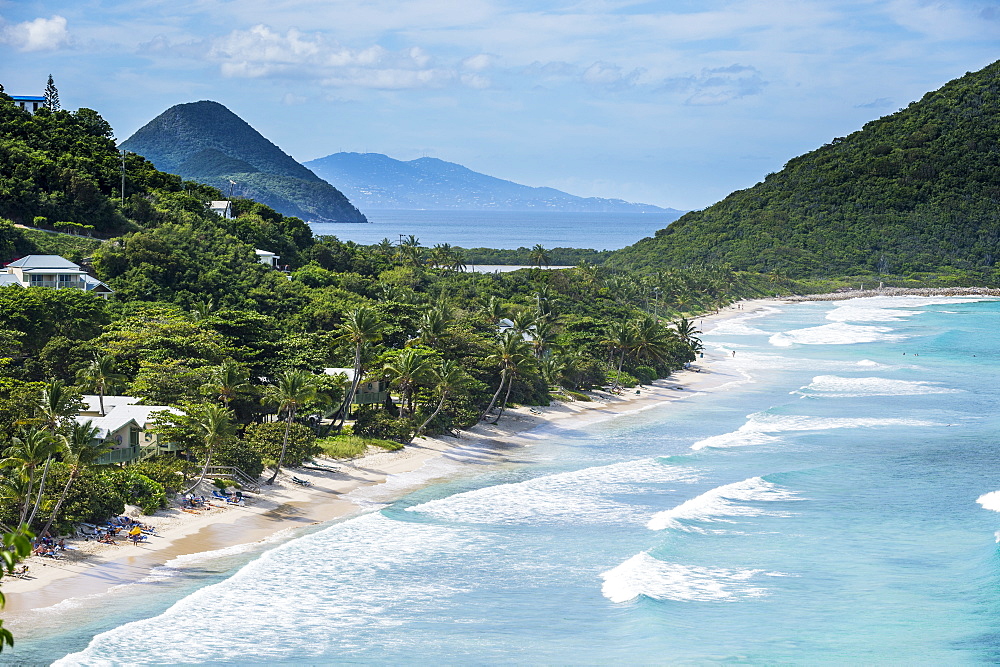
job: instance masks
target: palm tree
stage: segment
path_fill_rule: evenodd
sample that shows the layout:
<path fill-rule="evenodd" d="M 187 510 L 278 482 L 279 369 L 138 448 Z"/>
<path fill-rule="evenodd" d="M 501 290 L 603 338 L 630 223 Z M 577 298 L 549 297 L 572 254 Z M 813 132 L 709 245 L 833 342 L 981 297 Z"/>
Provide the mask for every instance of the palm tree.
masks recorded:
<path fill-rule="evenodd" d="M 464 256 L 461 250 L 453 248 L 449 260 L 447 267 L 453 271 L 462 272 L 466 270 L 467 266 L 465 262 Z"/>
<path fill-rule="evenodd" d="M 339 420 L 338 426 L 342 425 L 351 406 L 363 373 L 363 353 L 367 345 L 376 341 L 381 338 L 384 327 L 377 314 L 373 309 L 363 306 L 349 312 L 340 327 L 340 334 L 336 340 L 354 345 L 354 374 L 349 391 L 347 393 L 343 404 L 338 412 Z"/>
<path fill-rule="evenodd" d="M 510 387 L 515 370 L 521 368 L 529 356 L 526 345 L 520 334 L 513 331 L 508 331 L 503 334 L 497 351 L 487 358 L 487 363 L 497 366 L 501 372 L 501 381 L 488 406 L 479 419 L 484 420 L 492 410 L 497 401 L 502 390 L 507 386 L 507 397 L 509 397 Z M 503 405 L 506 405 L 506 397 Z"/>
<path fill-rule="evenodd" d="M 60 426 L 62 421 L 75 411 L 71 403 L 71 397 L 63 381 L 57 379 L 46 383 L 43 387 L 41 396 L 36 408 L 40 415 L 45 428 L 49 433 L 49 454 L 46 459 L 34 505 L 27 519 L 27 525 L 31 525 L 39 509 L 44 492 L 52 456 L 55 452 L 55 439 L 57 430 Z"/>
<path fill-rule="evenodd" d="M 462 388 L 467 380 L 467 376 L 456 360 L 442 360 L 439 366 L 430 370 L 430 374 L 434 382 L 435 390 L 440 396 L 438 404 L 432 413 L 418 428 L 411 439 L 418 437 L 422 434 L 431 421 L 439 414 L 450 394 Z"/>
<path fill-rule="evenodd" d="M 495 324 L 497 323 L 506 316 L 506 308 L 503 304 L 502 300 L 495 296 L 490 296 L 488 300 L 484 306 L 483 311 L 488 319 Z"/>
<path fill-rule="evenodd" d="M 540 269 L 543 265 L 548 268 L 551 258 L 547 250 L 540 244 L 536 244 L 529 253 L 529 260 L 532 264 L 534 266 Z"/>
<path fill-rule="evenodd" d="M 231 418 L 231 413 L 227 408 L 210 403 L 200 406 L 194 410 L 193 415 L 195 417 L 197 426 L 206 448 L 206 454 L 205 461 L 198 479 L 187 489 L 183 493 L 189 493 L 205 480 L 215 448 L 235 435 L 236 429 Z"/>
<path fill-rule="evenodd" d="M 425 353 L 413 348 L 404 348 L 395 359 L 386 363 L 383 370 L 391 377 L 393 382 L 400 388 L 400 405 L 399 416 L 401 420 L 413 413 L 413 395 L 416 384 L 421 381 L 430 370 L 430 362 Z"/>
<path fill-rule="evenodd" d="M 619 354 L 616 377 L 612 388 L 617 389 L 621 386 L 620 379 L 625 357 L 634 347 L 636 341 L 634 328 L 630 322 L 616 322 L 609 327 L 606 333 L 607 339 L 603 342 L 610 347 L 613 355 L 617 351 Z"/>
<path fill-rule="evenodd" d="M 104 399 L 105 393 L 119 391 L 126 381 L 126 376 L 116 371 L 116 360 L 110 355 L 95 355 L 94 359 L 86 366 L 78 370 L 76 374 L 77 383 L 86 390 L 93 391 L 99 395 L 100 416 L 105 416 Z"/>
<path fill-rule="evenodd" d="M 402 240 L 399 246 L 399 253 L 405 259 L 414 267 L 418 267 L 422 265 L 423 255 L 423 251 L 419 239 L 413 235 L 409 235 L 406 239 Z"/>
<path fill-rule="evenodd" d="M 63 462 L 68 465 L 70 473 L 62 492 L 43 529 L 40 534 L 45 535 L 57 517 L 72 485 L 87 466 L 94 464 L 109 447 L 105 442 L 99 440 L 100 429 L 92 424 L 92 420 L 81 423 L 74 424 L 69 437 L 63 435 L 59 436 L 58 444 L 62 452 Z"/>
<path fill-rule="evenodd" d="M 696 336 L 702 332 L 696 328 L 693 322 L 682 316 L 680 319 L 672 323 L 678 336 L 682 342 L 686 344 L 693 349 L 701 347 L 701 340 Z"/>
<path fill-rule="evenodd" d="M 279 412 L 286 412 L 286 423 L 280 456 L 268 484 L 273 484 L 283 464 L 287 448 L 291 425 L 294 421 L 297 410 L 305 403 L 314 398 L 317 392 L 317 384 L 315 376 L 305 371 L 288 371 L 278 378 L 278 384 L 272 387 L 269 393 L 271 398 L 279 404 Z M 357 376 L 353 387 L 356 387 Z"/>
<path fill-rule="evenodd" d="M 22 524 L 26 522 L 28 518 L 29 507 L 32 503 L 36 470 L 44 463 L 47 464 L 55 450 L 54 440 L 50 434 L 43 430 L 35 428 L 27 428 L 21 430 L 18 435 L 11 438 L 11 446 L 4 451 L 4 459 L 0 459 L 0 468 L 17 467 L 20 476 L 27 480 L 27 488 L 18 523 Z"/>
<path fill-rule="evenodd" d="M 653 361 L 660 361 L 667 355 L 671 337 L 673 333 L 658 323 L 654 318 L 647 316 L 633 321 L 634 339 L 632 351 L 637 359 L 643 359 Z"/>
<path fill-rule="evenodd" d="M 430 347 L 437 347 L 442 338 L 444 337 L 451 322 L 450 313 L 445 309 L 438 307 L 432 307 L 425 311 L 422 315 L 420 323 L 419 336 L 419 340 Z"/>
<path fill-rule="evenodd" d="M 562 358 L 547 352 L 545 355 L 539 358 L 539 369 L 543 377 L 550 387 L 559 387 L 561 376 L 565 368 L 565 363 Z"/>
<path fill-rule="evenodd" d="M 212 371 L 209 382 L 203 386 L 217 396 L 228 410 L 232 400 L 237 394 L 250 386 L 248 380 L 248 372 L 232 359 L 225 361 Z"/>

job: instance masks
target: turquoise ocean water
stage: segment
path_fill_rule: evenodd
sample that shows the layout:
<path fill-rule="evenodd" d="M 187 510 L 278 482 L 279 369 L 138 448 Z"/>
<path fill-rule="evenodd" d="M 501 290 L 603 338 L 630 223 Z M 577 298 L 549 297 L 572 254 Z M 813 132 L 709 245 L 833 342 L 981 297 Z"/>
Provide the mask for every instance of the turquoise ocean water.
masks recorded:
<path fill-rule="evenodd" d="M 567 247 L 567 239 L 573 239 L 572 247 L 602 250 L 623 248 L 653 234 L 674 219 L 674 215 L 653 213 L 589 213 L 543 212 L 374 210 L 364 211 L 371 224 L 316 223 L 309 226 L 316 235 L 335 235 L 342 241 L 353 241 L 360 244 L 375 244 L 386 238 L 396 242 L 400 235 L 415 235 L 426 248 L 442 242 L 467 248 L 479 247 L 506 248 L 530 247 L 541 243 L 545 248 Z"/>
<path fill-rule="evenodd" d="M 781 306 L 725 321 L 704 340 L 730 384 L 660 407 L 573 429 L 548 427 L 529 448 L 511 448 L 503 465 L 465 466 L 461 474 L 384 505 L 375 490 L 358 498 L 370 512 L 266 547 L 186 557 L 159 569 L 148 581 L 90 599 L 70 601 L 36 613 L 38 622 L 4 658 L 64 664 L 172 663 L 395 663 L 918 664 L 980 664 L 1000 661 L 1000 495 L 998 302 L 936 298 L 879 298 Z M 421 475 L 448 474 L 448 460 Z M 477 461 L 474 446 L 456 456 Z"/>

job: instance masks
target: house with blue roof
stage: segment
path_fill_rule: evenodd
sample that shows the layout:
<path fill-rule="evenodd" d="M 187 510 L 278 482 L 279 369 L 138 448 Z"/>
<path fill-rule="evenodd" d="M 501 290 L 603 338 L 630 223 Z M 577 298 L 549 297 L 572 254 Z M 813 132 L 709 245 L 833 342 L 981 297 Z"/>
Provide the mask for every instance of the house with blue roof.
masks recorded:
<path fill-rule="evenodd" d="M 9 263 L 0 270 L 0 287 L 7 286 L 64 288 L 79 289 L 94 293 L 107 299 L 113 292 L 106 284 L 91 276 L 79 266 L 58 255 L 29 255 Z"/>
<path fill-rule="evenodd" d="M 45 106 L 45 98 L 42 96 L 34 96 L 12 95 L 11 96 L 13 103 L 23 110 L 34 113 L 39 109 Z"/>

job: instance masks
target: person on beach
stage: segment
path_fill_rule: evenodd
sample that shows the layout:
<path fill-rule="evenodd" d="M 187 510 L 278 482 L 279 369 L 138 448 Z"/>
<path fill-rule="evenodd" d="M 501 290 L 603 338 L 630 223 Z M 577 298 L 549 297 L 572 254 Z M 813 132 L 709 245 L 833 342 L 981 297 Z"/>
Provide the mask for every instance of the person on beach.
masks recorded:
<path fill-rule="evenodd" d="M 132 527 L 128 533 L 129 536 L 133 542 L 134 545 L 138 545 L 138 544 L 142 537 L 142 528 L 137 524 Z"/>

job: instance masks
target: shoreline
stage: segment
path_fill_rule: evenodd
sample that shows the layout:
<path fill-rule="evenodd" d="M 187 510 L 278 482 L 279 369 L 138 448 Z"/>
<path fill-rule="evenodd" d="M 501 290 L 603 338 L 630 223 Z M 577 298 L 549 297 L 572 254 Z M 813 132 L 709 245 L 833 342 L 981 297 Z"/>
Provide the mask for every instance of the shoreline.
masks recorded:
<path fill-rule="evenodd" d="M 780 298 L 782 301 L 795 303 L 809 301 L 832 301 L 884 296 L 922 296 L 926 297 L 939 296 L 1000 296 L 1000 288 L 976 287 L 907 288 L 892 287 L 885 287 L 880 289 L 858 290 L 808 295 L 798 295 Z"/>
<path fill-rule="evenodd" d="M 12 631 L 33 626 L 33 612 L 85 597 L 99 597 L 117 587 L 146 581 L 158 569 L 177 559 L 222 550 L 259 547 L 292 539 L 304 529 L 357 516 L 424 486 L 480 464 L 498 465 L 506 462 L 511 449 L 528 446 L 543 436 L 544 427 L 574 428 L 648 410 L 744 379 L 739 374 L 719 368 L 721 356 L 707 355 L 685 369 L 634 393 L 612 395 L 602 391 L 588 392 L 593 402 L 576 401 L 509 408 L 499 425 L 480 423 L 456 437 L 422 438 L 397 451 L 369 453 L 351 461 L 323 461 L 341 467 L 338 473 L 295 468 L 281 474 L 276 485 L 249 496 L 247 507 L 218 505 L 194 515 L 173 507 L 139 518 L 158 529 L 148 541 L 135 546 L 123 539 L 117 547 L 74 538 L 69 544 L 75 548 L 59 560 L 33 556 L 25 561 L 31 568 L 29 579 L 5 578 L 2 587 L 7 598 L 4 619 Z M 781 303 L 777 300 L 743 301 L 698 319 L 706 332 L 719 322 Z M 445 461 L 455 467 L 443 474 L 428 468 L 426 476 L 416 474 L 430 463 Z M 291 475 L 313 482 L 309 488 L 292 484 Z M 362 497 L 371 493 L 377 497 L 376 502 Z"/>

